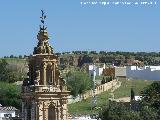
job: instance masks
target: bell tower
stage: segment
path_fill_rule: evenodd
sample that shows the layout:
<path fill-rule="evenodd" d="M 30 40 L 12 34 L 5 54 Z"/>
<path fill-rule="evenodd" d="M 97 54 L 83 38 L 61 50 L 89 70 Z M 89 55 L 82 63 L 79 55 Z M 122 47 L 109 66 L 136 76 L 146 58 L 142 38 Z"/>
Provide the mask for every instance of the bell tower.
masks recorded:
<path fill-rule="evenodd" d="M 45 23 L 46 15 L 45 16 L 43 9 L 42 11 L 41 22 L 40 29 L 37 36 L 38 42 L 37 46 L 34 48 L 33 55 L 30 56 L 28 65 L 29 67 L 28 78 L 27 78 L 23 81 L 22 90 L 22 114 L 23 120 L 68 120 L 67 115 L 68 117 L 67 110 L 67 96 L 69 95 L 69 91 L 67 91 L 65 84 L 65 80 L 61 77 L 60 72 L 57 65 L 58 61 L 58 57 L 53 53 L 53 49 L 49 44 L 48 40 L 49 40 L 47 29 L 47 27 L 45 27 Z"/>

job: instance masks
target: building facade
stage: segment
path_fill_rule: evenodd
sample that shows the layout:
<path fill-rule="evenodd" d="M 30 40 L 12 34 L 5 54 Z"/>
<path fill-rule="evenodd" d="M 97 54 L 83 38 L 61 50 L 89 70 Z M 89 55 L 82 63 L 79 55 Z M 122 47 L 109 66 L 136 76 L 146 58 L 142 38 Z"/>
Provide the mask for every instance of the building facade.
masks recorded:
<path fill-rule="evenodd" d="M 92 65 L 88 65 L 88 68 L 89 76 L 93 76 L 93 73 L 95 69 L 96 75 L 97 76 L 101 76 L 103 73 L 104 68 L 105 70 L 105 64 L 100 65 L 102 66 L 98 65 L 96 65 L 90 64 Z"/>
<path fill-rule="evenodd" d="M 160 66 L 145 66 L 141 67 L 137 66 L 127 66 L 126 69 L 126 77 L 129 78 L 135 79 L 146 80 L 160 80 Z"/>
<path fill-rule="evenodd" d="M 65 80 L 61 77 L 60 72 L 57 65 L 58 61 L 58 57 L 53 53 L 53 49 L 52 48 L 49 44 L 48 39 L 49 39 L 47 29 L 44 24 L 45 17 L 43 10 L 41 18 L 42 25 L 40 25 L 40 29 L 38 35 L 37 34 L 38 43 L 36 47 L 34 49 L 33 56 L 32 54 L 29 58 L 29 62 L 28 66 L 29 66 L 28 78 L 27 78 L 23 81 L 22 92 L 22 116 L 23 120 L 66 120 L 68 119 L 67 108 L 67 97 L 69 94 L 65 86 Z"/>

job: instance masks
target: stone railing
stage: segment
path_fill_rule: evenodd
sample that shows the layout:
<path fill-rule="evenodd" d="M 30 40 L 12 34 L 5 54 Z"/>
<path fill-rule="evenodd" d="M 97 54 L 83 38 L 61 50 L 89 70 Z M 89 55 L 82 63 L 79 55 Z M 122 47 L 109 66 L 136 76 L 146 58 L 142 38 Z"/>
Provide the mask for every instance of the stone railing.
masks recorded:
<path fill-rule="evenodd" d="M 60 92 L 61 91 L 58 86 L 54 86 L 48 85 L 49 86 L 41 85 L 35 85 L 37 86 L 32 85 L 34 86 L 29 86 L 23 87 L 23 91 L 26 92 Z"/>
<path fill-rule="evenodd" d="M 96 95 L 109 90 L 113 88 L 113 87 L 117 85 L 117 80 L 113 80 L 111 81 L 101 85 L 97 86 L 95 90 L 95 95 Z M 93 90 L 89 90 L 87 91 L 82 95 L 83 99 L 86 99 L 93 96 L 94 95 Z"/>
<path fill-rule="evenodd" d="M 60 92 L 60 90 L 57 86 L 53 86 L 47 85 L 49 86 L 38 85 L 40 86 L 34 86 L 35 90 L 35 92 Z"/>

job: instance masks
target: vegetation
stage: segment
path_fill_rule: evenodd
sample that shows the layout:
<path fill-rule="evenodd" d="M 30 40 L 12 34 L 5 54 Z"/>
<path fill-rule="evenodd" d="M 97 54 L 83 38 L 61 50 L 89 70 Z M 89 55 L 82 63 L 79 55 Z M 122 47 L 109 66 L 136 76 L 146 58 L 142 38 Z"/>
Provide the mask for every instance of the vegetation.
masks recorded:
<path fill-rule="evenodd" d="M 70 52 L 56 53 L 59 56 L 64 59 L 63 61 L 69 57 L 66 56 L 70 56 L 78 58 L 78 66 L 80 67 L 85 63 L 92 63 L 94 62 L 99 63 L 114 64 L 118 66 L 121 65 L 126 65 L 131 63 L 127 61 L 132 61 L 132 64 L 134 64 L 133 60 L 138 60 L 142 62 L 143 62 L 144 65 L 160 65 L 160 52 L 128 52 L 118 51 L 114 52 L 100 51 L 99 52 L 95 51 L 74 51 Z M 23 59 L 28 57 L 26 55 L 22 56 L 22 55 L 17 56 L 12 55 L 8 56 L 4 56 L 5 59 L 12 60 L 10 59 L 19 60 L 25 60 Z M 99 59 L 97 62 L 97 58 Z M 66 64 L 68 64 L 67 62 Z"/>
<path fill-rule="evenodd" d="M 144 89 L 141 93 L 141 94 L 143 97 L 143 101 L 146 105 L 150 105 L 149 106 L 160 110 L 160 81 L 157 81 L 153 83 Z"/>
<path fill-rule="evenodd" d="M 91 89 L 92 83 L 92 82 L 87 73 L 82 72 L 78 71 L 74 71 L 74 72 L 71 73 L 71 72 L 68 73 L 66 77 L 67 81 L 67 85 L 69 90 L 70 90 L 72 95 L 75 96 L 79 95 L 77 94 L 81 94 L 83 93 L 87 90 Z"/>
<path fill-rule="evenodd" d="M 0 82 L 0 103 L 4 106 L 13 106 L 17 108 L 18 109 L 22 108 L 21 107 L 21 103 L 20 96 L 21 87 L 16 85 L 4 82 Z"/>
<path fill-rule="evenodd" d="M 159 120 L 160 118 L 160 90 L 159 85 L 160 87 L 160 81 L 157 81 L 149 85 L 145 88 L 144 89 L 141 93 L 142 97 L 142 100 L 140 101 L 131 101 L 131 103 L 124 103 L 110 102 L 108 106 L 102 110 L 101 115 L 102 120 L 107 120 L 105 119 L 112 120 Z"/>
<path fill-rule="evenodd" d="M 21 104 L 20 95 L 21 87 L 13 84 L 13 83 L 17 81 L 22 80 L 22 75 L 16 71 L 9 68 L 8 65 L 7 61 L 5 59 L 1 59 L 0 62 L 0 103 L 5 106 L 13 106 L 19 109 L 21 108 Z"/>
<path fill-rule="evenodd" d="M 83 114 L 98 113 L 101 109 L 101 108 L 107 104 L 108 102 L 109 96 L 110 98 L 109 92 L 106 92 L 102 93 L 96 96 L 97 101 L 96 106 L 97 106 L 96 109 L 92 109 L 92 99 L 91 97 L 87 99 L 80 102 L 78 102 L 71 104 L 68 105 L 69 113 L 74 114 Z"/>
<path fill-rule="evenodd" d="M 14 70 L 12 70 L 8 68 L 8 64 L 5 59 L 1 59 L 0 62 L 0 81 L 8 82 L 11 83 L 22 80 L 22 74 L 21 74 Z"/>
<path fill-rule="evenodd" d="M 114 91 L 114 95 L 115 99 L 122 97 L 129 97 L 131 93 L 131 87 L 134 91 L 135 95 L 140 95 L 141 91 L 147 86 L 153 83 L 155 81 L 149 80 L 140 80 L 126 79 L 118 79 L 121 81 L 121 85 L 119 89 L 118 87 L 118 89 Z"/>
<path fill-rule="evenodd" d="M 3 61 L 4 60 L 8 63 L 18 63 L 16 64 L 21 63 L 25 64 L 27 62 L 26 59 L 14 58 L 3 58 Z M 2 58 L 0 59 L 1 61 L 2 59 Z"/>
<path fill-rule="evenodd" d="M 75 103 L 71 104 L 68 105 L 69 112 L 72 114 L 87 114 L 92 112 L 93 113 L 97 113 L 102 110 L 100 109 L 102 108 L 106 105 L 107 105 L 109 101 L 108 101 L 111 96 L 110 93 L 110 91 L 105 91 L 107 92 L 104 92 L 96 96 L 97 100 L 97 106 L 96 104 L 97 108 L 96 106 L 97 109 L 91 110 L 92 106 L 92 102 L 91 100 L 93 99 L 89 98 L 80 102 Z M 142 90 L 147 86 L 151 84 L 152 82 L 153 84 L 153 81 L 135 80 L 129 80 L 123 79 L 119 79 L 122 83 L 120 87 L 113 92 L 115 98 L 128 97 L 130 96 L 132 84 L 133 85 L 135 86 L 133 87 L 135 92 L 135 95 L 140 95 Z M 77 109 L 78 107 L 78 111 Z"/>
<path fill-rule="evenodd" d="M 119 79 L 122 83 L 121 87 L 113 92 L 115 98 L 126 97 L 130 96 L 131 87 L 135 94 L 136 95 L 140 95 L 140 91 L 143 96 L 144 96 L 143 103 L 139 103 L 144 106 L 138 111 L 132 111 L 120 104 L 114 103 L 112 106 L 107 103 L 110 96 L 110 91 L 97 95 L 97 106 L 95 110 L 91 110 L 92 106 L 91 97 L 85 100 L 80 102 L 68 105 L 69 111 L 70 113 L 83 114 L 94 112 L 98 113 L 102 107 L 108 104 L 108 106 L 104 109 L 102 114 L 104 113 L 110 120 L 115 119 L 117 120 L 122 117 L 122 120 L 128 119 L 135 120 L 133 119 L 140 120 L 146 119 L 157 120 L 157 113 L 159 116 L 160 110 L 159 112 L 160 105 L 159 101 L 160 97 L 160 90 L 158 86 L 160 85 L 159 83 L 155 83 L 150 86 L 146 88 L 145 87 L 154 81 L 136 80 L 131 80 Z M 81 67 L 85 63 L 91 63 L 95 62 L 102 63 L 121 65 L 126 65 L 128 60 L 137 60 L 141 61 L 146 65 L 160 65 L 160 53 L 156 53 L 154 52 L 150 53 L 140 52 L 135 53 L 133 52 L 111 52 L 101 51 L 98 53 L 95 51 L 77 51 L 79 52 L 73 51 L 75 52 L 66 52 L 62 54 L 57 54 L 62 57 L 64 56 L 67 58 L 68 55 L 74 56 L 78 57 L 78 66 Z M 14 82 L 22 79 L 23 74 L 16 69 L 12 69 L 8 67 L 8 63 L 12 63 L 16 62 L 25 64 L 26 60 L 20 55 L 19 58 L 12 56 L 9 57 L 11 58 L 5 57 L 5 59 L 0 59 L 0 103 L 3 105 L 11 105 L 17 107 L 15 108 L 20 108 L 21 104 L 20 97 L 20 87 L 15 85 L 6 83 L 7 82 L 13 83 Z M 92 84 L 90 79 L 87 74 L 79 71 L 73 71 L 66 76 L 67 84 L 69 90 L 71 91 L 72 95 L 76 96 L 83 93 L 88 89 L 90 89 Z M 96 61 L 97 59 L 98 57 L 98 61 Z M 122 113 L 120 112 L 125 111 Z"/>
<path fill-rule="evenodd" d="M 117 66 L 130 65 L 160 65 L 160 52 L 149 52 L 151 53 L 143 52 L 126 52 L 118 51 L 114 52 L 98 51 L 100 52 L 92 51 L 73 51 L 71 52 L 64 52 L 61 54 L 62 53 L 57 53 L 63 60 L 61 61 L 65 61 L 70 57 L 75 57 L 78 61 L 78 62 L 77 66 L 81 67 L 86 63 L 105 63 L 111 65 L 113 64 Z M 138 63 L 134 62 L 134 60 L 138 60 L 139 61 Z M 69 62 L 66 62 L 66 64 L 69 64 L 70 60 Z M 66 57 L 67 56 L 69 57 Z"/>
<path fill-rule="evenodd" d="M 111 102 L 107 107 L 103 109 L 103 112 L 102 110 L 100 117 L 101 115 L 102 120 L 159 120 L 159 118 L 158 111 L 156 109 L 149 107 L 149 108 L 145 106 L 140 106 L 138 110 L 134 110 L 130 108 L 132 106 L 127 106 L 123 103 Z M 141 105 L 141 103 L 139 103 L 137 104 Z"/>
<path fill-rule="evenodd" d="M 65 59 L 70 59 L 70 57 L 72 58 L 76 58 L 78 63 L 77 64 L 76 66 L 82 67 L 84 63 L 105 63 L 111 65 L 113 64 L 117 66 L 124 65 L 139 65 L 136 63 L 134 63 L 134 60 L 137 60 L 142 62 L 142 65 L 160 65 L 160 52 L 128 52 L 118 51 L 114 52 L 100 51 L 99 52 L 95 51 L 74 51 L 70 52 L 56 53 L 56 55 L 60 56 L 62 58 L 61 61 L 62 63 L 60 64 L 64 64 L 69 65 L 69 64 L 74 66 L 76 64 L 70 64 L 70 60 L 68 61 Z M 26 60 L 24 59 L 28 57 L 26 55 L 22 56 L 22 55 L 17 56 L 12 55 L 8 56 L 4 56 L 4 58 L 10 61 L 11 60 L 20 60 L 21 62 Z"/>

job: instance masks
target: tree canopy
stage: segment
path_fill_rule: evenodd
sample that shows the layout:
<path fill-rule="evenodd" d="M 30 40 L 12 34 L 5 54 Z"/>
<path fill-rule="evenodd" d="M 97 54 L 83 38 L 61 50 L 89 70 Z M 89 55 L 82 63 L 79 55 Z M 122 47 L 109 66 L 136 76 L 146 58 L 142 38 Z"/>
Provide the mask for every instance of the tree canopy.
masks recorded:
<path fill-rule="evenodd" d="M 21 107 L 21 103 L 20 96 L 21 87 L 19 86 L 4 82 L 0 82 L 0 103 L 4 106 L 13 106 L 17 108 L 18 109 L 22 108 Z"/>
<path fill-rule="evenodd" d="M 16 71 L 15 70 L 11 70 L 8 66 L 8 64 L 5 59 L 1 59 L 0 62 L 0 81 L 8 82 L 11 83 L 22 80 L 22 75 Z"/>
<path fill-rule="evenodd" d="M 134 100 L 129 103 L 114 102 L 112 100 L 107 107 L 103 108 L 103 112 L 102 110 L 101 115 L 102 120 L 159 120 L 160 118 L 160 81 L 156 81 L 158 82 L 153 82 L 152 84 L 148 86 L 141 92 L 142 98 L 142 100 L 140 101 L 134 101 Z M 137 106 L 136 110 L 135 107 L 135 106 Z"/>
<path fill-rule="evenodd" d="M 149 106 L 153 107 L 157 109 L 160 109 L 160 81 L 155 81 L 157 82 L 154 82 L 143 90 L 141 93 L 141 95 L 143 96 L 142 99 L 143 97 L 142 101 L 148 105 L 151 105 Z"/>
<path fill-rule="evenodd" d="M 68 89 L 70 90 L 72 95 L 75 96 L 79 95 L 77 94 L 81 94 L 83 93 L 87 90 L 90 89 L 92 84 L 91 84 L 92 82 L 87 73 L 84 73 L 80 71 L 75 71 L 73 72 L 69 72 L 66 77 Z"/>

